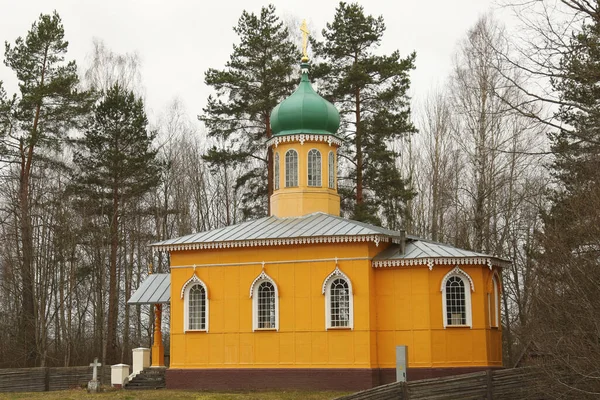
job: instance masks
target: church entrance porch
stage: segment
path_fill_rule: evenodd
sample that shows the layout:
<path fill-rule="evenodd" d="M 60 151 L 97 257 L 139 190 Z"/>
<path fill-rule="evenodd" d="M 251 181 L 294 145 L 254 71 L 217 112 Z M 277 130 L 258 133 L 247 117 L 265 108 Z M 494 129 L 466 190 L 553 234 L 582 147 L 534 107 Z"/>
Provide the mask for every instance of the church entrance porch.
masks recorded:
<path fill-rule="evenodd" d="M 162 320 L 163 304 L 170 304 L 170 274 L 151 274 L 142 283 L 129 300 L 127 305 L 149 305 L 153 306 L 154 322 L 153 344 L 151 350 L 151 368 L 165 368 L 165 354 L 162 330 Z"/>

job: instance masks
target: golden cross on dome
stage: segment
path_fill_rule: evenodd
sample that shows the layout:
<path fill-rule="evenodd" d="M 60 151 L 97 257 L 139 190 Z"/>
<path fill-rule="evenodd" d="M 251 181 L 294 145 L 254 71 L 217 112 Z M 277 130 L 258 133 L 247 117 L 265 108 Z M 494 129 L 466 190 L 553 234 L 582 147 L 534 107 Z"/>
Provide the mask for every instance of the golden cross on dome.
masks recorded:
<path fill-rule="evenodd" d="M 308 40 L 309 32 L 307 27 L 306 20 L 303 20 L 302 24 L 300 28 L 300 29 L 302 33 L 302 48 L 303 54 L 302 61 L 307 63 L 308 59 L 307 48 L 308 44 Z"/>

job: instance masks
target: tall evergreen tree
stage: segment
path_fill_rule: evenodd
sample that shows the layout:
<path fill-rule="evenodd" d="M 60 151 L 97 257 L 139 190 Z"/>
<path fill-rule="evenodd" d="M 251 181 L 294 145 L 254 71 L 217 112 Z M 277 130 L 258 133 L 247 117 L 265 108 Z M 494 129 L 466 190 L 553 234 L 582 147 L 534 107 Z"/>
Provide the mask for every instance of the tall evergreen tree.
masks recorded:
<path fill-rule="evenodd" d="M 25 38 L 18 37 L 14 44 L 5 43 L 5 64 L 15 72 L 19 83 L 19 94 L 9 101 L 4 99 L 0 108 L 5 108 L 4 117 L 0 121 L 5 126 L 0 130 L 5 132 L 6 157 L 18 165 L 19 177 L 18 217 L 19 223 L 20 259 L 20 275 L 22 287 L 21 299 L 22 309 L 20 328 L 26 364 L 31 365 L 44 362 L 44 354 L 36 354 L 36 338 L 39 338 L 36 321 L 36 308 L 34 265 L 36 258 L 36 250 L 33 243 L 33 232 L 34 228 L 31 217 L 32 173 L 34 165 L 44 160 L 40 156 L 44 149 L 59 149 L 68 130 L 76 126 L 81 116 L 87 113 L 94 100 L 89 93 L 78 91 L 79 80 L 75 61 L 65 62 L 65 55 L 69 44 L 64 39 L 64 28 L 57 12 L 51 15 L 41 15 L 33 25 Z"/>
<path fill-rule="evenodd" d="M 109 270 L 109 287 L 105 358 L 104 362 L 111 363 L 118 362 L 117 341 L 118 303 L 117 259 L 119 248 L 119 234 L 125 211 L 124 205 L 129 202 L 138 200 L 151 189 L 159 185 L 160 167 L 156 157 L 157 151 L 151 146 L 156 133 L 148 130 L 148 122 L 144 109 L 143 101 L 131 92 L 124 89 L 117 83 L 110 88 L 95 108 L 87 123 L 84 137 L 78 142 L 79 146 L 74 155 L 74 161 L 78 169 L 77 182 L 78 194 L 83 200 L 97 207 L 94 211 L 104 216 L 108 224 L 108 243 L 110 243 Z"/>
<path fill-rule="evenodd" d="M 566 1 L 565 3 L 585 16 L 584 23 L 580 30 L 572 35 L 560 62 L 561 74 L 554 77 L 551 83 L 559 95 L 561 106 L 555 116 L 561 123 L 561 130 L 551 135 L 552 149 L 555 159 L 551 169 L 556 179 L 557 186 L 551 195 L 552 208 L 543 216 L 544 228 L 541 238 L 543 250 L 537 258 L 538 263 L 536 292 L 534 296 L 531 326 L 536 343 L 549 358 L 578 375 L 577 384 L 589 393 L 600 393 L 600 386 L 596 377 L 597 366 L 600 361 L 600 344 L 598 340 L 598 317 L 600 310 L 600 216 L 600 111 L 600 3 L 592 1 L 584 3 Z"/>
<path fill-rule="evenodd" d="M 405 185 L 396 162 L 398 155 L 390 146 L 394 141 L 416 130 L 410 120 L 409 98 L 407 94 L 410 83 L 408 72 L 414 68 L 415 53 L 401 59 L 398 50 L 389 55 L 376 55 L 375 51 L 381 43 L 385 29 L 383 17 L 365 15 L 363 7 L 356 3 L 349 4 L 340 2 L 333 20 L 322 32 L 324 42 L 312 41 L 315 54 L 324 61 L 316 66 L 313 73 L 325 94 L 339 109 L 342 119 L 342 133 L 349 145 L 343 155 L 349 162 L 348 176 L 340 178 L 340 190 L 345 211 L 350 213 L 354 219 L 380 224 L 380 214 L 386 218 L 387 226 L 398 229 L 404 203 L 414 195 Z"/>
<path fill-rule="evenodd" d="M 222 139 L 226 144 L 226 148 L 215 148 L 206 155 L 205 160 L 215 166 L 227 164 L 242 167 L 244 171 L 237 181 L 235 185 L 245 191 L 242 199 L 244 218 L 263 216 L 268 213 L 269 197 L 273 191 L 272 184 L 273 170 L 272 153 L 266 150 L 265 142 L 271 137 L 270 124 L 270 112 L 285 97 L 291 93 L 297 82 L 293 77 L 296 65 L 300 59 L 300 54 L 290 37 L 287 29 L 275 13 L 275 7 L 270 5 L 261 9 L 260 15 L 244 11 L 233 31 L 240 37 L 240 43 L 233 46 L 233 52 L 224 70 L 210 69 L 205 73 L 205 83 L 216 90 L 216 96 L 209 96 L 208 103 L 199 119 L 206 124 L 210 136 Z"/>

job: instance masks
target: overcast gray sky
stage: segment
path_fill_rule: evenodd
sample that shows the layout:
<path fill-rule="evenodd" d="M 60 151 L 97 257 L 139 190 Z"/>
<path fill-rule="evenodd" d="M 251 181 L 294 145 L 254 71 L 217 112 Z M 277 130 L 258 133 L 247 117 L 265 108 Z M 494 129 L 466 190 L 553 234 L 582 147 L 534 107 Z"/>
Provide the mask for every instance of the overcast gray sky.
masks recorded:
<path fill-rule="evenodd" d="M 85 65 L 87 55 L 92 51 L 92 38 L 100 38 L 107 47 L 118 53 L 138 52 L 142 60 L 142 76 L 150 118 L 156 117 L 178 96 L 193 119 L 200 112 L 210 91 L 203 83 L 204 72 L 210 67 L 222 68 L 228 59 L 237 38 L 232 29 L 243 10 L 259 13 L 261 6 L 268 4 L 268 0 L 220 0 L 202 1 L 194 0 L 147 1 L 121 0 L 88 1 L 78 0 L 0 0 L 0 41 L 13 43 L 18 36 L 24 36 L 40 13 L 50 13 L 55 9 L 61 15 L 69 45 L 68 58 L 76 60 L 80 69 Z M 413 96 L 421 97 L 433 86 L 444 81 L 450 70 L 452 54 L 458 42 L 481 15 L 492 10 L 492 0 L 371 0 L 359 1 L 369 15 L 383 15 L 387 28 L 381 49 L 385 54 L 397 49 L 404 55 L 414 50 L 417 54 L 416 70 L 411 74 Z M 295 17 L 308 20 L 310 29 L 319 31 L 333 18 L 338 0 L 309 0 L 293 1 L 275 0 L 274 3 L 281 18 Z M 0 68 L 0 77 L 9 93 L 16 91 L 16 81 L 12 72 L 2 64 Z"/>

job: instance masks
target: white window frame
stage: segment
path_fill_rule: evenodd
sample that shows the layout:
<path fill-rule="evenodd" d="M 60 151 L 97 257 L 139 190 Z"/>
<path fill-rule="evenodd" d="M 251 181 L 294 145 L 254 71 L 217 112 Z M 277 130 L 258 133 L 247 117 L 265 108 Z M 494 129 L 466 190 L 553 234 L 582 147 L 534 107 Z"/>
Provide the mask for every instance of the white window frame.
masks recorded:
<path fill-rule="evenodd" d="M 336 268 L 325 279 L 322 286 L 322 294 L 325 295 L 325 325 L 327 330 L 346 329 L 354 330 L 354 321 L 353 314 L 354 316 L 353 299 L 353 290 L 350 278 L 340 270 L 336 264 Z M 332 326 L 331 321 L 331 285 L 338 278 L 344 279 L 348 285 L 349 295 L 349 321 L 348 326 L 341 327 L 339 326 Z"/>
<path fill-rule="evenodd" d="M 443 329 L 450 327 L 467 327 L 472 328 L 472 309 L 471 292 L 475 291 L 472 278 L 464 271 L 457 266 L 445 275 L 442 281 L 440 289 L 442 294 Z M 446 285 L 447 281 L 452 277 L 457 277 L 462 280 L 465 293 L 465 308 L 466 314 L 465 316 L 466 324 L 460 325 L 448 324 L 447 317 Z"/>
<path fill-rule="evenodd" d="M 209 328 L 209 300 L 208 289 L 205 283 L 199 278 L 195 274 L 182 286 L 181 293 L 181 297 L 184 302 L 184 332 L 208 332 Z M 205 316 L 206 316 L 204 329 L 189 329 L 189 295 L 190 289 L 196 285 L 200 285 L 204 289 L 205 293 Z"/>
<path fill-rule="evenodd" d="M 279 188 L 280 182 L 280 167 L 279 162 L 280 162 L 279 158 L 279 154 L 277 151 L 274 156 L 274 162 L 273 171 L 274 171 L 273 175 L 274 183 L 273 181 L 274 187 L 273 185 L 274 190 L 278 190 L 280 187 Z"/>
<path fill-rule="evenodd" d="M 493 295 L 495 300 L 493 313 L 493 317 L 491 313 L 489 314 L 492 318 L 490 324 L 491 327 L 498 328 L 500 325 L 500 298 L 499 281 L 499 277 L 496 271 L 492 274 L 492 297 Z"/>
<path fill-rule="evenodd" d="M 299 161 L 298 152 L 294 149 L 289 149 L 285 154 L 285 187 L 299 187 Z M 292 175 L 289 172 L 291 168 L 290 167 L 292 161 L 295 161 L 295 167 L 294 165 L 295 174 L 294 178 L 295 182 L 288 182 L 288 175 L 291 179 Z M 288 155 L 292 156 L 293 153 L 295 156 L 295 160 L 289 160 L 290 163 L 288 163 Z M 291 183 L 295 183 L 295 185 L 289 184 Z"/>
<path fill-rule="evenodd" d="M 331 189 L 335 189 L 335 153 L 331 150 L 328 155 L 328 187 Z"/>
<path fill-rule="evenodd" d="M 274 280 L 263 270 L 259 275 L 255 278 L 250 287 L 250 291 L 249 295 L 252 300 L 253 330 L 254 331 L 279 331 L 279 296 L 278 287 Z M 268 282 L 272 284 L 274 288 L 275 294 L 275 328 L 259 328 L 259 324 L 258 301 L 259 301 L 258 290 L 259 286 L 264 282 Z"/>
<path fill-rule="evenodd" d="M 312 187 L 322 187 L 322 156 L 320 150 L 313 148 L 308 151 L 307 156 L 307 186 Z M 310 177 L 311 173 L 311 169 L 315 170 L 317 173 L 312 175 L 316 177 L 311 183 Z M 316 159 L 318 162 L 318 166 L 313 166 L 313 164 Z M 313 155 L 315 158 L 315 160 L 310 160 Z"/>

